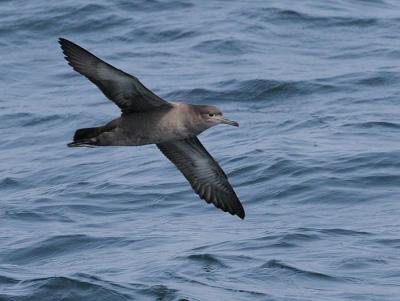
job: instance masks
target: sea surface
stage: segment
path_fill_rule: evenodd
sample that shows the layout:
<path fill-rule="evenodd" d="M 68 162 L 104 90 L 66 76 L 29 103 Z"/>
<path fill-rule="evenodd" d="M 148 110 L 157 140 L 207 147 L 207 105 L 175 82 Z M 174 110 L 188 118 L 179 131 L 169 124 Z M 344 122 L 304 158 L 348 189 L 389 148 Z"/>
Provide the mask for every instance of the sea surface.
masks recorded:
<path fill-rule="evenodd" d="M 67 300 L 252 300 L 273 301 L 400 300 L 400 0 L 276 1 L 197 1 L 193 0 L 43 1 L 2 0 L 0 4 L 0 300 L 26 301 Z M 136 76 L 148 87 L 167 100 L 216 105 L 222 109 L 227 117 L 240 122 L 240 128 L 219 125 L 201 134 L 200 140 L 226 171 L 246 211 L 245 221 L 225 213 L 199 199 L 179 171 L 152 145 L 138 147 L 66 148 L 77 128 L 101 125 L 119 115 L 119 110 L 91 83 L 68 66 L 57 43 L 59 37 L 69 38 L 114 65 Z"/>

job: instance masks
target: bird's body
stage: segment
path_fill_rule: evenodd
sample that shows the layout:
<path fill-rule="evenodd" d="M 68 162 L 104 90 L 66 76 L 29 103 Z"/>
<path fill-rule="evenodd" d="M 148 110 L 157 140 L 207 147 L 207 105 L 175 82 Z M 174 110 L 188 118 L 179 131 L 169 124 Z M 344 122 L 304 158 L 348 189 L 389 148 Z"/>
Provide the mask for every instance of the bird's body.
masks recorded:
<path fill-rule="evenodd" d="M 198 135 L 210 126 L 197 122 L 197 119 L 190 118 L 197 115 L 191 113 L 196 110 L 199 106 L 182 103 L 171 103 L 172 106 L 160 107 L 150 111 L 127 113 L 103 126 L 94 129 L 98 129 L 92 137 L 84 139 L 76 139 L 75 145 L 82 144 L 104 146 L 136 146 L 150 144 L 157 144 L 169 141 L 186 139 Z"/>
<path fill-rule="evenodd" d="M 111 100 L 122 110 L 121 116 L 102 126 L 80 129 L 75 132 L 73 142 L 67 145 L 72 147 L 79 146 L 136 146 L 148 144 L 156 144 L 163 154 L 174 163 L 190 183 L 192 187 L 201 198 L 221 209 L 244 219 L 245 214 L 242 206 L 234 191 L 229 183 L 226 175 L 215 160 L 211 156 L 196 137 L 205 130 L 220 123 L 238 126 L 238 123 L 224 118 L 222 112 L 214 106 L 167 102 L 143 86 L 137 78 L 110 65 L 79 46 L 65 39 L 60 39 L 60 43 L 69 64 L 78 72 L 85 76 L 91 81 Z"/>

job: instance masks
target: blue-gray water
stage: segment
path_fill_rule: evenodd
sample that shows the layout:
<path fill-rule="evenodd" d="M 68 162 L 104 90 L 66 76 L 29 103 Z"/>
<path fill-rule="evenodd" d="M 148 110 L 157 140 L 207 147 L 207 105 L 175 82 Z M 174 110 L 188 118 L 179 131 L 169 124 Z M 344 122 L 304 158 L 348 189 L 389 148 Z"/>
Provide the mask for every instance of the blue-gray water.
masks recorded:
<path fill-rule="evenodd" d="M 192 0 L 112 1 L 13 1 L 0 1 L 0 300 L 319 300 L 400 300 L 400 290 L 400 3 L 394 0 L 348 1 L 196 1 Z M 240 122 L 241 127 L 218 126 L 207 131 L 199 138 L 226 171 L 248 214 L 244 221 L 223 212 L 200 200 L 183 177 L 155 146 L 76 149 L 66 148 L 76 128 L 100 125 L 117 116 L 119 111 L 97 88 L 67 65 L 57 43 L 57 37 L 65 37 L 87 48 L 116 66 L 139 77 L 144 84 L 166 99 L 220 106 L 228 117 Z"/>

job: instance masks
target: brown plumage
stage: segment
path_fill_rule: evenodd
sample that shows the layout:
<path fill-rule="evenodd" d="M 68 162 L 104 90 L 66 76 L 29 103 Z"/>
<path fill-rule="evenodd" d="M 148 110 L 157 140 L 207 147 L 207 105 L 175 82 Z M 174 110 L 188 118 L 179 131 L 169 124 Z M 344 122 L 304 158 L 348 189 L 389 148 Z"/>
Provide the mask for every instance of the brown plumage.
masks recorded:
<path fill-rule="evenodd" d="M 222 112 L 216 106 L 197 105 L 167 102 L 149 90 L 135 77 L 118 69 L 103 61 L 81 47 L 65 39 L 60 38 L 59 42 L 67 60 L 74 70 L 85 76 L 99 88 L 107 98 L 114 102 L 122 111 L 122 115 L 103 126 L 80 129 L 76 131 L 72 142 L 67 146 L 114 146 L 119 145 L 132 146 L 148 144 L 156 144 L 161 151 L 182 173 L 189 182 L 196 193 L 208 203 L 212 203 L 218 208 L 233 215 L 238 215 L 242 220 L 245 216 L 244 210 L 226 175 L 219 165 L 207 151 L 196 136 L 205 130 L 220 123 L 238 126 L 238 123 L 224 118 Z"/>

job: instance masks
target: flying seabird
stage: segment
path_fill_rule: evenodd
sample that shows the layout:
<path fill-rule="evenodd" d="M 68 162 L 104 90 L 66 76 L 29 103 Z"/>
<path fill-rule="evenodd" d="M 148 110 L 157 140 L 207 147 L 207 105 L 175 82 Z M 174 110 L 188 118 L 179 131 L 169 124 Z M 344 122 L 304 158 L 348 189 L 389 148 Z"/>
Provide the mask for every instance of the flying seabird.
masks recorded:
<path fill-rule="evenodd" d="M 135 146 L 155 143 L 160 150 L 181 172 L 189 182 L 196 193 L 208 203 L 212 203 L 218 208 L 244 219 L 245 212 L 225 173 L 216 161 L 203 146 L 197 137 L 201 133 L 207 129 L 218 124 L 224 124 L 239 126 L 237 122 L 224 118 L 222 111 L 215 106 L 168 102 L 158 96 L 148 89 L 135 77 L 116 68 L 97 57 L 88 51 L 68 40 L 60 38 L 59 42 L 63 51 L 65 58 L 73 69 L 86 77 L 100 89 L 106 97 L 116 104 L 122 111 L 121 116 L 102 126 L 89 128 L 78 129 L 75 133 L 73 141 L 67 145 L 71 147 L 82 146 Z"/>

